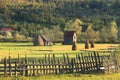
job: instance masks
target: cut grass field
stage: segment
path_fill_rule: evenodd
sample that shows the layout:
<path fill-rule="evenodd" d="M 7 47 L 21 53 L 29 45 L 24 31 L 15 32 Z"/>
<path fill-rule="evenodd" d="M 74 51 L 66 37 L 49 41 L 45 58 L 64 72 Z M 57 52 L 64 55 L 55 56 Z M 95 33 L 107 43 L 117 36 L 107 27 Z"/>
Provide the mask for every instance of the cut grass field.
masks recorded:
<path fill-rule="evenodd" d="M 18 56 L 19 53 L 21 57 L 24 57 L 26 53 L 29 57 L 43 57 L 45 53 L 46 54 L 53 54 L 53 53 L 58 56 L 60 56 L 64 53 L 70 54 L 68 55 L 73 57 L 74 56 L 76 56 L 74 55 L 80 53 L 80 49 L 81 50 L 85 51 L 84 46 L 84 44 L 77 44 L 78 48 L 78 50 L 76 51 L 72 51 L 72 45 L 62 45 L 59 43 L 56 44 L 52 46 L 33 46 L 33 44 L 31 43 L 11 43 L 7 42 L 9 43 L 0 43 L 0 58 L 8 57 L 10 55 L 15 58 Z M 95 44 L 95 48 L 86 49 L 90 51 L 93 50 L 91 51 L 96 50 L 96 51 L 99 50 L 97 51 L 101 50 L 105 50 L 116 47 L 117 46 L 119 45 L 117 44 L 112 44 L 112 47 L 111 44 Z"/>
<path fill-rule="evenodd" d="M 106 75 L 100 74 L 96 74 L 98 75 L 92 74 L 83 74 L 75 75 L 71 74 L 57 75 L 41 76 L 39 77 L 22 77 L 24 76 L 18 77 L 1 77 L 0 80 L 120 80 L 120 74 L 118 73 L 116 74 L 104 74 Z"/>
<path fill-rule="evenodd" d="M 84 44 L 78 44 L 78 50 L 76 51 L 72 51 L 72 46 L 70 45 L 66 45 L 56 44 L 52 46 L 33 46 L 33 44 L 31 43 L 0 43 L 0 59 L 6 57 L 8 57 L 10 54 L 12 58 L 16 58 L 18 55 L 19 53 L 21 57 L 24 57 L 26 53 L 28 56 L 29 57 L 44 57 L 44 54 L 53 54 L 53 53 L 57 56 L 59 57 L 62 56 L 63 53 L 67 53 L 70 57 L 75 57 L 75 55 L 80 53 L 80 50 L 85 50 L 84 48 Z M 0 77 L 0 80 L 120 80 L 120 73 L 115 74 L 104 75 L 100 74 L 98 75 L 92 74 L 84 74 L 76 75 L 72 74 L 56 75 L 43 76 L 37 77 L 22 77 L 24 76 L 16 77 Z M 108 49 L 113 48 L 119 45 L 120 44 L 112 44 L 112 47 L 111 44 L 97 44 L 96 43 L 95 48 L 86 49 L 89 50 L 104 50 Z"/>

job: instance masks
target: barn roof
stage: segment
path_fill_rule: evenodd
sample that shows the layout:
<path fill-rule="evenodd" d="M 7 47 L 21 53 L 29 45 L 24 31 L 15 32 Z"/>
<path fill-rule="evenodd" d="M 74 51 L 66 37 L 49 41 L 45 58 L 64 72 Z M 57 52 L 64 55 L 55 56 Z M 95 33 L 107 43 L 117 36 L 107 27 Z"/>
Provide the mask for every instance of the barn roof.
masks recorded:
<path fill-rule="evenodd" d="M 65 31 L 64 33 L 64 37 L 68 37 L 66 38 L 70 37 L 73 37 L 74 33 L 76 33 L 76 31 Z"/>
<path fill-rule="evenodd" d="M 1 28 L 1 31 L 13 31 L 13 29 L 11 28 Z"/>
<path fill-rule="evenodd" d="M 48 36 L 44 35 L 41 37 L 47 41 L 53 41 L 53 39 Z"/>

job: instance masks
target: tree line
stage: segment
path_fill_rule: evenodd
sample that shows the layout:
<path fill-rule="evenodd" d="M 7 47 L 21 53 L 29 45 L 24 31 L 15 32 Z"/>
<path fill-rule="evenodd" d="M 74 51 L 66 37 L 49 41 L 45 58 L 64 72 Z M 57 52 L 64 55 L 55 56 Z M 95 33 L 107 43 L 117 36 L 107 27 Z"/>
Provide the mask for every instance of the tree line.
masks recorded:
<path fill-rule="evenodd" d="M 37 34 L 43 35 L 47 35 L 53 38 L 55 42 L 56 41 L 63 41 L 63 34 L 65 30 L 76 30 L 77 32 L 78 37 L 78 41 L 93 40 L 105 42 L 115 42 L 119 41 L 120 33 L 120 15 L 119 17 L 120 11 L 120 1 L 118 0 L 18 0 L 1 0 L 0 3 L 0 27 L 10 27 L 16 32 L 8 32 L 0 33 L 1 39 L 7 39 L 6 35 L 11 33 L 12 39 L 15 39 L 15 34 L 22 36 L 22 39 L 18 39 L 19 40 L 23 40 L 23 39 L 28 40 L 28 39 L 33 37 Z"/>

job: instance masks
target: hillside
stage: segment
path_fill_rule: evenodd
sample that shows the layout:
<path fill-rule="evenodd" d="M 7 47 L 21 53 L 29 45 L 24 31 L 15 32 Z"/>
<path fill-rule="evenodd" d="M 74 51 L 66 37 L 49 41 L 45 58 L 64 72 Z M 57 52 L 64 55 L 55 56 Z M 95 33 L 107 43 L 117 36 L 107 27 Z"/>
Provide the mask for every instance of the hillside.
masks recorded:
<path fill-rule="evenodd" d="M 10 27 L 14 29 L 15 31 L 20 32 L 20 34 L 24 35 L 27 37 L 32 37 L 36 34 L 48 34 L 57 30 L 60 32 L 59 35 L 63 36 L 63 32 L 66 27 L 66 24 L 71 21 L 75 22 L 74 21 L 74 20 L 79 19 L 83 22 L 82 28 L 85 28 L 85 26 L 89 26 L 89 24 L 92 24 L 92 29 L 96 31 L 101 31 L 102 28 L 108 28 L 109 24 L 114 21 L 117 28 L 120 27 L 120 15 L 119 17 L 120 11 L 120 1 L 118 0 L 77 0 L 36 0 L 1 0 L 0 3 L 0 27 Z M 52 36 L 53 38 L 56 36 Z"/>

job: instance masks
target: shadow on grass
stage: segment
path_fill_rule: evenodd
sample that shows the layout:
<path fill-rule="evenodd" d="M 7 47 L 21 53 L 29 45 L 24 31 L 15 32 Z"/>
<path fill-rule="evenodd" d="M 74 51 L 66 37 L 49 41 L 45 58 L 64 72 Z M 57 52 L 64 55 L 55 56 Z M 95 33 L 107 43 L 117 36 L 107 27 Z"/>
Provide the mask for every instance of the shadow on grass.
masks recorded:
<path fill-rule="evenodd" d="M 31 47 L 29 46 L 33 47 L 35 45 L 4 45 L 2 46 L 13 47 Z"/>

